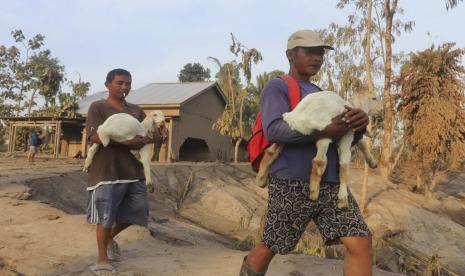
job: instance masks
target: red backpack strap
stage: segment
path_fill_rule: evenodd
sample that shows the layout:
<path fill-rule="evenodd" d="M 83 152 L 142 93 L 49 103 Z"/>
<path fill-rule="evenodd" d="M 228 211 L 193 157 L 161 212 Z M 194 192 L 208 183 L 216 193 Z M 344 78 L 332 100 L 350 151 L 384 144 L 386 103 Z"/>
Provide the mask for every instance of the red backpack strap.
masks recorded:
<path fill-rule="evenodd" d="M 279 77 L 286 82 L 288 89 L 288 95 L 290 102 L 290 110 L 293 110 L 299 102 L 301 97 L 300 90 L 299 86 L 296 80 L 292 77 L 288 75 L 284 75 Z"/>

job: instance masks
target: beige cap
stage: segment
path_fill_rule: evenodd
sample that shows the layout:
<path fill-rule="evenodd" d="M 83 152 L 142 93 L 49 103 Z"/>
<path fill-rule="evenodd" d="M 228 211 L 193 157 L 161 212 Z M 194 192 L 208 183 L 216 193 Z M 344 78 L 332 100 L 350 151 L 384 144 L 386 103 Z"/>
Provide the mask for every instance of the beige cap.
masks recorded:
<path fill-rule="evenodd" d="M 323 42 L 323 41 L 318 33 L 314 31 L 310 30 L 299 30 L 294 33 L 289 37 L 287 45 L 287 49 L 292 49 L 296 47 L 322 47 L 324 48 L 333 50 L 333 47 Z"/>

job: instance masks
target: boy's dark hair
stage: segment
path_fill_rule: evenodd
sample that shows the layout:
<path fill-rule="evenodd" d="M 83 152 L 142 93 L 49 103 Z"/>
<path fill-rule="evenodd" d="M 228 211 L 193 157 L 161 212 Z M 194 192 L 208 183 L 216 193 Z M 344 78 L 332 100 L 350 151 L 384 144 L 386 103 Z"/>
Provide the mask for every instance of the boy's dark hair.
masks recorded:
<path fill-rule="evenodd" d="M 113 79 L 114 79 L 116 75 L 125 75 L 131 77 L 131 76 L 130 72 L 124 69 L 118 68 L 119 69 L 114 69 L 108 72 L 107 76 L 106 77 L 106 82 L 111 83 Z"/>

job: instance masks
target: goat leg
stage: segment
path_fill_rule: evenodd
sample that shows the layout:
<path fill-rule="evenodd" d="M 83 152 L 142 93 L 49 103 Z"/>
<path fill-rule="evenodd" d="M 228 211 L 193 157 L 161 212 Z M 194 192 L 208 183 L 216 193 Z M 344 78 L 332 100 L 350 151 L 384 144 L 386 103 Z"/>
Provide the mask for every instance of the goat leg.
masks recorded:
<path fill-rule="evenodd" d="M 331 140 L 326 138 L 325 139 L 321 139 L 316 142 L 317 152 L 316 156 L 312 162 L 312 169 L 309 181 L 310 181 L 309 194 L 310 199 L 315 201 L 319 198 L 320 184 L 321 180 L 324 173 L 326 169 L 327 163 L 327 159 L 326 154 L 328 150 L 329 145 L 331 142 Z"/>
<path fill-rule="evenodd" d="M 350 168 L 351 150 L 351 145 L 354 138 L 354 132 L 350 131 L 338 141 L 337 147 L 339 156 L 339 165 L 340 183 L 338 197 L 338 207 L 342 209 L 347 207 L 348 203 L 348 185 Z"/>
<path fill-rule="evenodd" d="M 149 145 L 145 145 L 145 146 L 141 148 L 139 152 L 140 154 L 140 161 L 142 164 L 144 171 L 145 181 L 149 192 L 152 193 L 154 192 L 154 187 L 151 172 L 150 162 Z"/>
<path fill-rule="evenodd" d="M 257 173 L 255 180 L 256 185 L 263 188 L 267 185 L 267 179 L 269 170 L 269 166 L 276 160 L 280 153 L 282 149 L 282 145 L 276 143 L 272 143 L 264 152 L 264 154 L 262 159 L 260 163 L 259 171 Z"/>
<path fill-rule="evenodd" d="M 369 151 L 368 146 L 365 140 L 363 139 L 362 139 L 357 142 L 357 147 L 361 150 L 366 161 L 369 166 L 369 167 L 373 169 L 377 167 L 377 162 Z"/>
<path fill-rule="evenodd" d="M 99 144 L 95 143 L 89 148 L 84 164 L 83 171 L 87 173 L 89 168 L 92 163 L 94 156 L 95 155 L 99 148 Z"/>
<path fill-rule="evenodd" d="M 348 188 L 347 184 L 348 182 L 349 168 L 350 164 L 340 164 L 340 181 L 341 181 L 338 194 L 338 208 L 342 209 L 347 207 L 348 203 Z"/>

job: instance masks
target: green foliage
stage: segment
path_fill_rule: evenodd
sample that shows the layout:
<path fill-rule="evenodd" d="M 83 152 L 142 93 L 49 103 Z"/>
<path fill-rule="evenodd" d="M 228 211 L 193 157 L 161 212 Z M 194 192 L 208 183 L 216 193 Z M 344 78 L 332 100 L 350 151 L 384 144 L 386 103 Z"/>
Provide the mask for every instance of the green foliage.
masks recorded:
<path fill-rule="evenodd" d="M 208 68 L 204 68 L 200 63 L 187 63 L 179 73 L 178 78 L 179 82 L 201 82 L 206 81 L 210 79 L 210 71 Z"/>
<path fill-rule="evenodd" d="M 245 137 L 251 137 L 251 130 L 256 117 L 256 115 L 259 111 L 260 98 L 264 88 L 268 81 L 280 76 L 285 75 L 285 72 L 279 70 L 275 70 L 269 73 L 265 72 L 258 75 L 256 79 L 256 85 L 252 84 L 250 86 L 246 98 L 246 104 L 244 108 L 244 119 Z"/>
<path fill-rule="evenodd" d="M 53 105 L 49 107 L 45 107 L 37 112 L 41 115 L 58 117 L 66 117 L 73 118 L 77 116 L 78 104 L 79 101 L 85 98 L 90 87 L 90 82 L 83 82 L 79 77 L 79 81 L 75 84 L 73 81 L 69 81 L 69 85 L 72 87 L 72 92 L 68 93 L 66 92 L 60 91 L 57 96 L 59 103 L 58 105 Z"/>
<path fill-rule="evenodd" d="M 223 65 L 218 59 L 209 57 L 221 68 L 216 76 L 219 84 L 224 92 L 228 102 L 225 107 L 225 110 L 218 120 L 213 125 L 213 129 L 217 130 L 223 135 L 229 136 L 236 145 L 235 158 L 237 162 L 237 146 L 245 136 L 244 125 L 244 110 L 248 103 L 251 86 L 251 80 L 252 64 L 258 63 L 262 58 L 261 53 L 255 48 L 249 49 L 243 45 L 231 33 L 232 43 L 229 50 L 237 57 L 240 56 L 241 58 L 239 62 L 234 60 Z M 244 86 L 241 82 L 241 74 L 245 79 L 246 83 Z"/>
<path fill-rule="evenodd" d="M 31 78 L 30 89 L 33 90 L 29 100 L 27 116 L 31 114 L 32 107 L 36 105 L 35 98 L 37 96 L 36 91 L 41 96 L 45 103 L 45 108 L 56 105 L 56 98 L 61 88 L 61 84 L 64 79 L 64 66 L 59 64 L 59 60 L 50 56 L 50 50 L 45 50 L 31 57 L 30 62 Z"/>
<path fill-rule="evenodd" d="M 446 9 L 448 10 L 453 8 L 457 6 L 460 2 L 463 2 L 463 0 L 445 0 L 446 5 Z"/>
<path fill-rule="evenodd" d="M 15 45 L 8 47 L 0 44 L 0 116 L 43 115 L 48 116 L 75 116 L 75 112 L 77 108 L 77 101 L 84 97 L 89 89 L 90 83 L 79 81 L 76 85 L 70 81 L 73 93 L 66 93 L 62 91 L 62 84 L 66 81 L 64 67 L 57 58 L 52 57 L 50 49 L 42 49 L 45 37 L 39 33 L 32 38 L 27 40 L 21 30 L 13 30 L 11 34 L 15 43 L 24 49 L 22 51 Z"/>
<path fill-rule="evenodd" d="M 402 67 L 400 76 L 396 82 L 402 87 L 400 107 L 404 124 L 404 139 L 410 150 L 409 158 L 418 164 L 419 169 L 425 181 L 432 181 L 438 171 L 442 171 L 459 166 L 465 162 L 465 77 L 465 69 L 461 64 L 461 58 L 465 52 L 463 49 L 453 49 L 454 43 L 447 43 L 436 48 L 432 47 L 422 52 L 413 53 L 409 61 Z"/>

